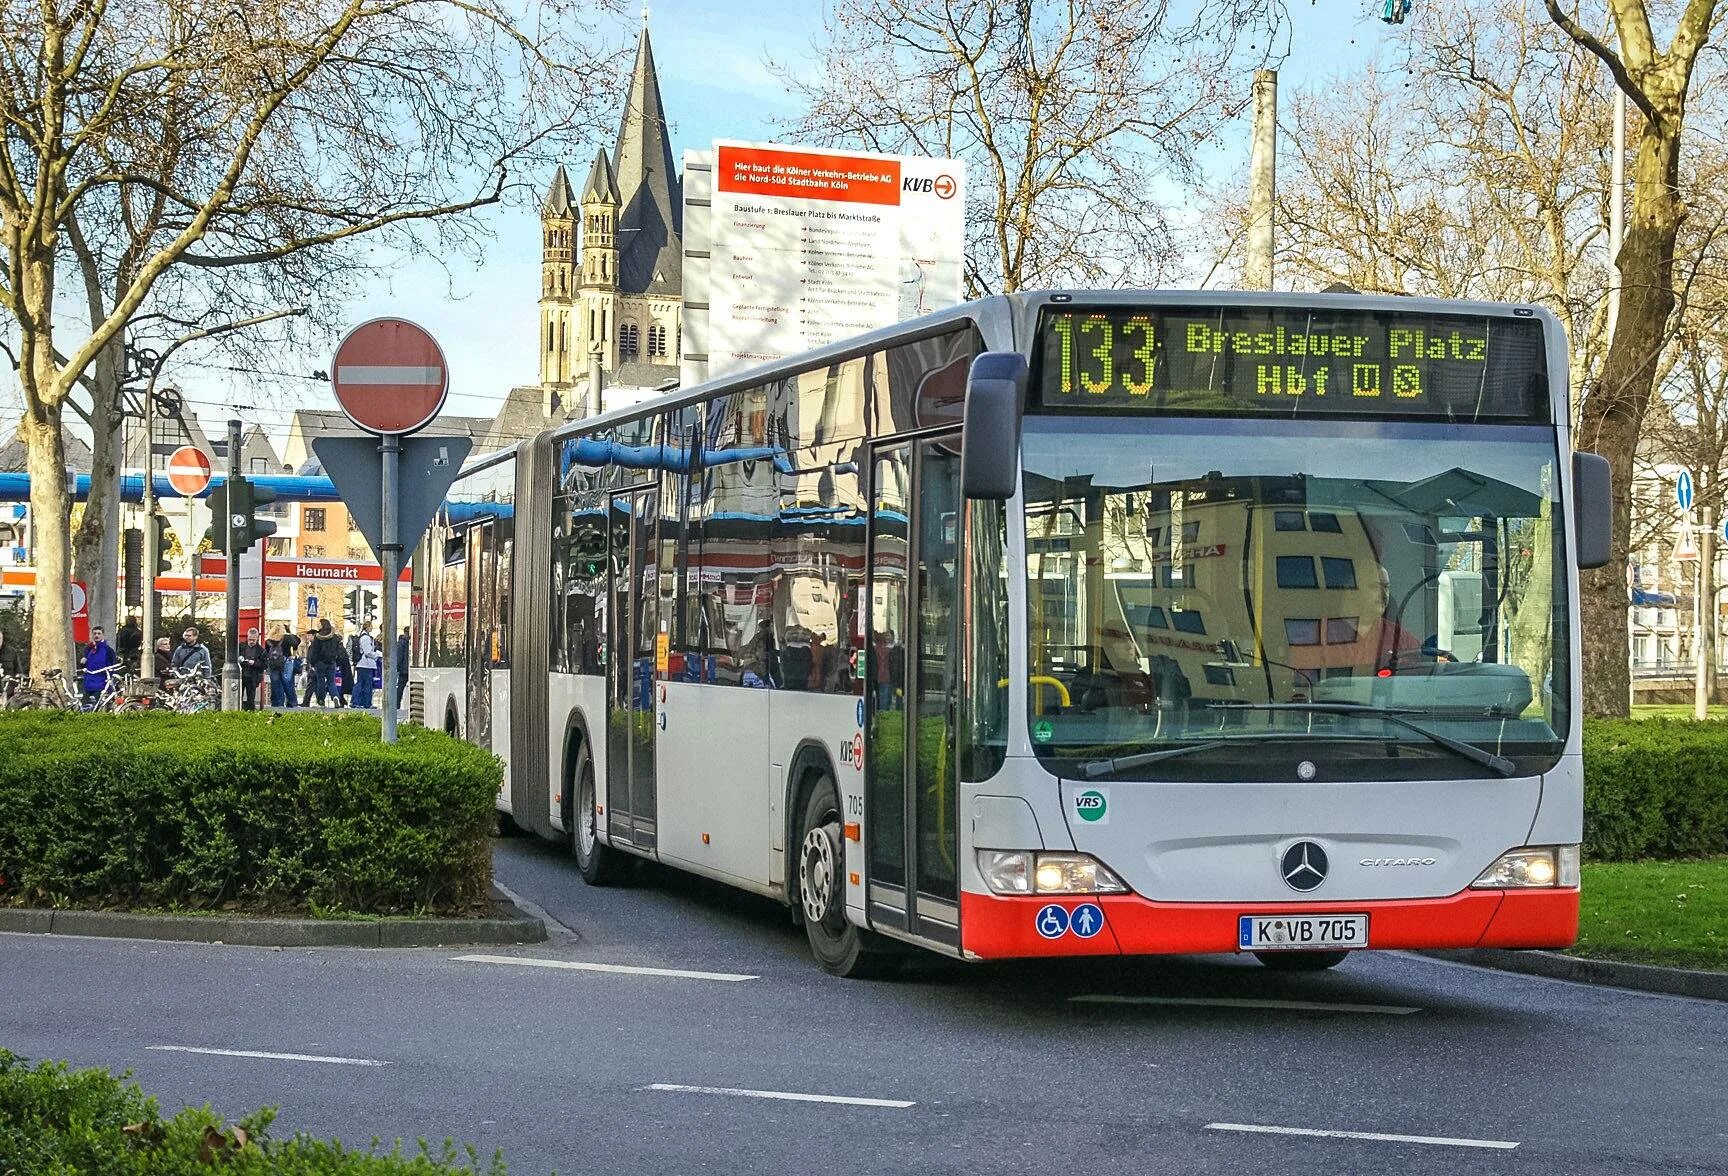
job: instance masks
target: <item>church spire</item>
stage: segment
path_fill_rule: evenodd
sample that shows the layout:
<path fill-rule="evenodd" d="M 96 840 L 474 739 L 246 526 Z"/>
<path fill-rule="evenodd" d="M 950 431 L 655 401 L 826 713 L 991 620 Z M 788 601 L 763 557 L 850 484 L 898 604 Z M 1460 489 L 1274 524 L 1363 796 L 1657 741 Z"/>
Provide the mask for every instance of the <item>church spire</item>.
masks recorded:
<path fill-rule="evenodd" d="M 647 23 L 641 34 L 615 150 L 616 182 L 622 207 L 619 223 L 620 275 L 622 288 L 628 292 L 676 296 L 681 292 L 682 249 L 681 242 L 681 196 Z"/>

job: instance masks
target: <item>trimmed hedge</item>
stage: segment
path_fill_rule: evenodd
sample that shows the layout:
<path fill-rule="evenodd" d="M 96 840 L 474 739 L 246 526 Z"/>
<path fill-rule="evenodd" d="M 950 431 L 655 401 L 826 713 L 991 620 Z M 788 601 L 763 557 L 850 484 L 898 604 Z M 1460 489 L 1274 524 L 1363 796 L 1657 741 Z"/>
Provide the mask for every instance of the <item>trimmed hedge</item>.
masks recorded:
<path fill-rule="evenodd" d="M 53 712 L 0 712 L 0 905 L 117 906 L 385 914 L 480 914 L 488 903 L 491 873 L 489 838 L 502 768 L 491 754 L 437 732 L 405 726 L 393 748 L 379 744 L 379 722 L 365 717 L 284 716 L 259 713 L 85 715 Z"/>
<path fill-rule="evenodd" d="M 1584 852 L 1590 859 L 1603 861 L 1694 858 L 1728 854 L 1728 724 L 1719 720 L 1631 719 L 1585 721 L 1583 745 L 1585 773 Z"/>
<path fill-rule="evenodd" d="M 213 1170 L 251 1176 L 505 1176 L 504 1162 L 497 1156 L 483 1165 L 471 1147 L 460 1151 L 449 1141 L 435 1154 L 422 1141 L 413 1153 L 405 1153 L 400 1144 L 389 1152 L 348 1150 L 338 1143 L 300 1135 L 281 1142 L 267 1137 L 275 1113 L 267 1108 L 229 1126 L 210 1107 L 188 1108 L 164 1121 L 155 1102 L 136 1085 L 100 1069 L 69 1070 L 63 1063 L 42 1063 L 34 1067 L 0 1049 L 0 1172 L 12 1176 L 205 1176 Z"/>

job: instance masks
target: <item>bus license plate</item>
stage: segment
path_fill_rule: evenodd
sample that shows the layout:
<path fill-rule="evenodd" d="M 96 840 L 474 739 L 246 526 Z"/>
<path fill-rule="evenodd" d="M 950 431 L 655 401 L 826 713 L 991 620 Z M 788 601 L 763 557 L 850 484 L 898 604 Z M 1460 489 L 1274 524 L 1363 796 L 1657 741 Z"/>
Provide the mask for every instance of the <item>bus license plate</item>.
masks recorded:
<path fill-rule="evenodd" d="M 1368 919 L 1367 914 L 1331 914 L 1303 916 L 1281 915 L 1244 915 L 1239 918 L 1239 949 L 1245 951 L 1308 950 L 1323 949 L 1354 949 L 1367 947 Z"/>

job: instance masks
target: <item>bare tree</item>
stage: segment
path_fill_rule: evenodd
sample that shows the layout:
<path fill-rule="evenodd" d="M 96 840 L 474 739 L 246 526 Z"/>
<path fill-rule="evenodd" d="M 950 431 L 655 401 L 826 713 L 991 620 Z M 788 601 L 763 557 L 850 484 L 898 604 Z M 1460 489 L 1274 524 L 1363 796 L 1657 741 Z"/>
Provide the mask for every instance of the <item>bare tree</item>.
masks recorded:
<path fill-rule="evenodd" d="M 808 108 L 788 129 L 823 144 L 962 159 L 967 166 L 967 288 L 969 297 L 1045 285 L 1151 283 L 1174 258 L 1167 213 L 1194 170 L 1196 150 L 1248 99 L 1247 70 L 1264 59 L 1281 28 L 1282 5 L 1261 0 L 1212 0 L 1182 9 L 1154 0 L 839 0 L 830 11 L 815 63 L 808 69 L 778 68 Z"/>
<path fill-rule="evenodd" d="M 5 243 L 0 308 L 12 321 L 24 407 L 20 433 L 27 445 L 38 577 L 32 660 L 38 666 L 69 664 L 67 537 L 50 520 L 69 518 L 61 429 L 64 407 L 78 382 L 104 356 L 177 265 L 215 272 L 268 264 L 372 235 L 400 248 L 421 247 L 420 226 L 438 227 L 503 197 L 512 169 L 529 163 L 540 145 L 581 125 L 602 62 L 588 47 L 589 29 L 557 6 L 521 14 L 506 0 L 315 0 L 291 5 L 245 0 L 0 0 L 0 115 L 7 149 L 0 156 L 0 236 Z M 159 229 L 128 225 L 120 237 L 141 243 L 132 269 L 113 268 L 112 297 L 88 302 L 89 329 L 70 329 L 60 306 L 74 226 L 93 234 L 95 220 L 124 215 L 123 192 L 160 199 Z"/>
<path fill-rule="evenodd" d="M 1578 44 L 1602 61 L 1642 117 L 1632 167 L 1632 192 L 1625 233 L 1618 259 L 1621 289 L 1619 314 L 1599 375 L 1585 388 L 1579 414 L 1578 446 L 1605 455 L 1614 470 L 1614 536 L 1609 564 L 1583 575 L 1581 583 L 1583 631 L 1591 636 L 1584 646 L 1583 688 L 1586 712 L 1599 715 L 1624 715 L 1628 706 L 1628 629 L 1625 571 L 1632 512 L 1631 487 L 1640 430 L 1656 384 L 1676 298 L 1674 276 L 1676 243 L 1686 211 L 1681 185 L 1682 138 L 1695 66 L 1719 18 L 1719 0 L 1687 0 L 1682 8 L 1640 0 L 1606 0 L 1616 34 L 1612 45 L 1581 22 L 1570 0 L 1543 0 L 1551 20 Z M 1666 48 L 1659 45 L 1653 13 L 1673 26 Z"/>

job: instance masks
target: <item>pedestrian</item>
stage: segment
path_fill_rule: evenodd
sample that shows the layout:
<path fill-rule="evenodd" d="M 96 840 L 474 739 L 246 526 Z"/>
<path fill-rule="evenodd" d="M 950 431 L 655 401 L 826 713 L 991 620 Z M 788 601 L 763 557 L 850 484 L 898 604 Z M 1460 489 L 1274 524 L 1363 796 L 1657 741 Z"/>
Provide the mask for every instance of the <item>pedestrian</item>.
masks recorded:
<path fill-rule="evenodd" d="M 345 708 L 349 706 L 355 683 L 355 674 L 352 654 L 350 650 L 350 642 L 343 640 L 340 636 L 332 634 L 332 654 L 334 667 L 333 682 L 338 707 Z"/>
<path fill-rule="evenodd" d="M 120 658 L 131 671 L 140 672 L 143 637 L 138 615 L 134 613 L 129 616 L 117 632 L 115 646 Z"/>
<path fill-rule="evenodd" d="M 304 636 L 303 643 L 306 651 L 304 656 L 298 659 L 304 672 L 304 686 L 300 701 L 301 708 L 309 708 L 313 703 L 317 678 L 317 673 L 312 660 L 312 652 L 318 636 L 317 627 L 308 627 Z"/>
<path fill-rule="evenodd" d="M 310 672 L 308 692 L 315 696 L 318 705 L 325 708 L 333 691 L 333 677 L 337 667 L 335 651 L 340 645 L 328 620 L 322 620 L 310 642 L 307 659 Z"/>
<path fill-rule="evenodd" d="M 153 671 L 154 678 L 159 682 L 167 678 L 171 670 L 172 645 L 170 640 L 166 635 L 156 639 L 154 654 Z"/>
<path fill-rule="evenodd" d="M 118 655 L 105 639 L 104 630 L 98 626 L 91 630 L 90 641 L 86 647 L 83 659 L 82 692 L 86 704 L 92 704 L 105 688 L 111 675 L 118 662 Z"/>
<path fill-rule="evenodd" d="M 298 659 L 299 637 L 285 626 L 279 627 L 277 635 L 269 644 L 266 660 L 266 669 L 269 676 L 271 707 L 292 709 L 296 706 L 295 677 Z"/>
<path fill-rule="evenodd" d="M 395 653 L 395 706 L 400 711 L 408 682 L 408 664 L 410 644 L 410 627 L 404 627 L 397 639 Z"/>
<path fill-rule="evenodd" d="M 356 681 L 352 705 L 357 709 L 367 710 L 371 708 L 380 659 L 377 644 L 367 626 L 363 624 L 354 639 Z"/>
<path fill-rule="evenodd" d="M 252 711 L 258 709 L 258 701 L 265 674 L 267 654 L 259 639 L 259 631 L 255 626 L 247 630 L 246 640 L 238 646 L 236 653 L 241 675 L 241 705 L 243 710 Z"/>
<path fill-rule="evenodd" d="M 170 669 L 176 672 L 191 671 L 205 678 L 213 677 L 213 665 L 210 651 L 200 640 L 199 629 L 190 626 L 184 630 L 181 643 L 174 649 L 170 659 Z"/>

